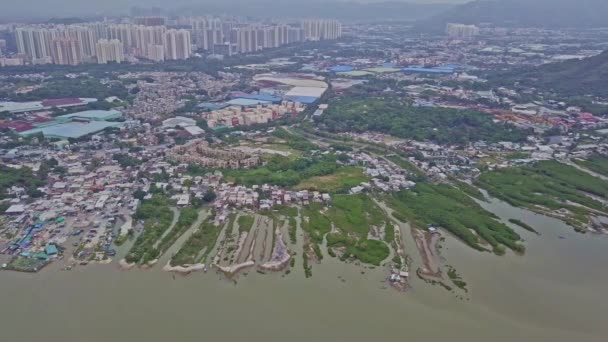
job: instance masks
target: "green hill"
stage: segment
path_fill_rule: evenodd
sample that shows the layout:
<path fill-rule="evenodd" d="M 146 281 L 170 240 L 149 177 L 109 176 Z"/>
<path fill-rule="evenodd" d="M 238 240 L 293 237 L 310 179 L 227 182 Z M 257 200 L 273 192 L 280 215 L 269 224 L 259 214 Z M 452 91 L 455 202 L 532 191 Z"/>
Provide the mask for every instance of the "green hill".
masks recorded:
<path fill-rule="evenodd" d="M 479 24 L 484 23 L 491 23 L 495 25 L 511 27 L 580 28 L 592 28 L 608 26 L 606 19 L 606 13 L 608 13 L 608 1 L 603 0 L 477 0 L 454 7 L 440 14 L 419 23 L 419 28 L 438 30 L 443 30 L 447 23 Z"/>
<path fill-rule="evenodd" d="M 489 77 L 489 81 L 494 84 L 499 84 L 507 86 L 513 86 L 517 84 L 529 87 L 534 87 L 540 90 L 554 92 L 562 96 L 581 96 L 590 95 L 604 98 L 608 98 L 608 50 L 599 55 L 581 60 L 572 60 L 556 63 L 547 64 L 539 67 L 518 69 L 510 72 L 495 74 Z"/>

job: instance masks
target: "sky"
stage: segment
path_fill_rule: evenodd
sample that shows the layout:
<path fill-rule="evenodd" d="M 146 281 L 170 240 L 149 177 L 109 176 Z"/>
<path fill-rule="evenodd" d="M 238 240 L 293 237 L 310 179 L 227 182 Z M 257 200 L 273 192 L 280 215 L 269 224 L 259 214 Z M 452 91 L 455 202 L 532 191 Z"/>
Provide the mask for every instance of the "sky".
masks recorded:
<path fill-rule="evenodd" d="M 199 4 L 208 2 L 225 4 L 230 3 L 236 3 L 243 0 L 0 0 L 0 16 L 6 18 L 12 16 L 23 18 L 26 17 L 66 17 L 86 14 L 97 15 L 123 13 L 127 13 L 130 8 L 134 6 L 139 6 L 144 7 L 155 6 L 177 8 L 194 4 Z M 469 0 L 390 0 L 414 3 L 461 3 L 466 2 Z M 296 1 L 308 1 L 306 0 L 274 0 L 282 3 Z M 381 2 L 385 0 L 358 0 L 358 2 Z M 246 0 L 248 4 L 257 0 Z M 339 0 L 323 0 L 326 1 L 341 1 Z"/>

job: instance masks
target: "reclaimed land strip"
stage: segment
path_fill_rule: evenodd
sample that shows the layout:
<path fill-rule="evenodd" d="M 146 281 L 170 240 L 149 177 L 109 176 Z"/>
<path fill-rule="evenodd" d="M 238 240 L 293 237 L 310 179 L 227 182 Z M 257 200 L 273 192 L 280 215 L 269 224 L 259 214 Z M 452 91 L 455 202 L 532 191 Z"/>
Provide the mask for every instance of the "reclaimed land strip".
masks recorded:
<path fill-rule="evenodd" d="M 143 233 L 139 235 L 130 251 L 121 264 L 137 264 L 142 265 L 153 261 L 160 255 L 160 251 L 154 248 L 154 244 L 170 226 L 174 217 L 174 212 L 170 209 L 167 198 L 161 196 L 155 195 L 151 199 L 144 202 L 139 206 L 134 216 L 134 219 L 144 221 L 144 229 Z"/>
<path fill-rule="evenodd" d="M 214 225 L 214 216 L 211 216 L 204 221 L 200 226 L 190 237 L 176 254 L 170 261 L 170 266 L 185 266 L 192 265 L 203 262 L 205 258 L 214 246 L 219 236 L 222 227 Z"/>

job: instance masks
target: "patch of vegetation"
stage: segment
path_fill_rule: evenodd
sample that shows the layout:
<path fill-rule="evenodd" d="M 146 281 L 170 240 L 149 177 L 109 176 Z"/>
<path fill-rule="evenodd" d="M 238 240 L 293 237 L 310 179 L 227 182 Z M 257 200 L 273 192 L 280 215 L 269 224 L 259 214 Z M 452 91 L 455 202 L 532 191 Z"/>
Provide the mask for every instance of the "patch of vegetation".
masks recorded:
<path fill-rule="evenodd" d="M 310 178 L 320 176 L 325 176 L 333 174 L 342 167 L 336 163 L 337 159 L 337 155 L 328 155 L 311 158 L 299 158 L 295 160 L 286 157 L 275 155 L 262 167 L 249 170 L 227 170 L 224 172 L 227 177 L 234 179 L 235 183 L 251 186 L 257 184 L 266 184 L 277 185 L 286 187 L 295 186 L 301 182 Z"/>
<path fill-rule="evenodd" d="M 454 185 L 459 189 L 468 195 L 479 200 L 483 201 L 487 201 L 487 200 L 481 191 L 475 187 L 465 182 L 452 178 L 451 180 Z"/>
<path fill-rule="evenodd" d="M 339 192 L 343 193 L 348 191 L 349 189 L 369 180 L 370 178 L 364 174 L 364 172 L 361 168 L 355 167 L 341 167 L 332 174 L 310 178 L 299 183 L 294 189 L 298 190 L 323 191 L 332 193 Z"/>
<path fill-rule="evenodd" d="M 454 285 L 468 293 L 467 284 L 467 283 L 463 281 L 463 280 L 459 274 L 457 273 L 456 269 L 451 266 L 447 265 L 448 271 L 448 276 Z"/>
<path fill-rule="evenodd" d="M 414 107 L 402 98 L 394 97 L 363 98 L 353 97 L 343 97 L 333 102 L 327 111 L 317 121 L 331 132 L 345 132 L 349 131 L 360 132 L 372 131 L 386 133 L 397 137 L 417 140 L 421 141 L 430 140 L 443 144 L 454 144 L 463 145 L 473 141 L 483 140 L 491 142 L 506 141 L 524 141 L 528 133 L 509 124 L 498 124 L 494 122 L 492 116 L 485 113 L 468 110 L 460 110 L 444 108 L 426 108 Z"/>
<path fill-rule="evenodd" d="M 294 244 L 297 242 L 297 223 L 296 218 L 298 215 L 298 208 L 290 206 L 281 206 L 276 209 L 278 213 L 288 218 L 288 231 L 291 243 Z"/>
<path fill-rule="evenodd" d="M 242 215 L 238 218 L 237 222 L 239 226 L 239 233 L 247 232 L 251 232 L 250 231 L 254 223 L 254 217 L 250 215 Z"/>
<path fill-rule="evenodd" d="M 504 254 L 504 246 L 522 254 L 526 248 L 518 242 L 522 239 L 516 232 L 504 224 L 496 220 L 495 216 L 482 208 L 473 200 L 461 191 L 451 186 L 443 184 L 438 185 L 419 183 L 410 191 L 403 191 L 387 196 L 388 203 L 399 215 L 407 218 L 414 226 L 424 229 L 429 226 L 439 226 L 449 231 L 471 247 L 480 251 L 486 250 L 482 245 L 482 240 L 490 244 L 496 254 Z"/>
<path fill-rule="evenodd" d="M 518 151 L 519 152 L 513 152 L 506 155 L 505 154 L 505 159 L 509 160 L 526 159 L 530 158 L 530 153 L 526 152 L 522 152 Z"/>
<path fill-rule="evenodd" d="M 573 161 L 578 165 L 582 167 L 592 171 L 598 174 L 608 177 L 608 157 L 599 154 L 595 154 L 584 160 L 580 159 L 574 159 Z"/>
<path fill-rule="evenodd" d="M 590 194 L 608 200 L 608 182 L 604 181 L 574 167 L 554 161 L 540 161 L 533 165 L 503 169 L 485 173 L 476 179 L 476 184 L 486 190 L 493 196 L 507 202 L 512 205 L 551 214 L 558 210 L 563 209 L 567 210 L 566 215 L 557 216 L 578 230 L 583 230 L 589 219 L 592 210 L 604 211 L 603 204 L 587 195 Z"/>
<path fill-rule="evenodd" d="M 502 85 L 524 87 L 533 87 L 544 92 L 555 92 L 561 96 L 584 97 L 590 95 L 608 98 L 608 51 L 602 54 L 581 60 L 576 59 L 555 63 L 546 64 L 539 67 L 528 67 L 512 70 L 505 72 L 498 72 L 489 76 L 489 83 L 495 85 Z"/>
<path fill-rule="evenodd" d="M 319 148 L 318 146 L 312 143 L 302 136 L 301 135 L 293 134 L 281 127 L 277 127 L 273 133 L 274 136 L 278 138 L 286 141 L 286 145 L 291 148 L 295 150 L 304 151 L 308 151 L 315 150 Z"/>
<path fill-rule="evenodd" d="M 199 209 L 195 208 L 185 208 L 180 211 L 178 220 L 172 230 L 167 234 L 163 238 L 159 244 L 158 248 L 162 254 L 163 253 L 174 244 L 181 235 L 189 228 L 195 223 L 198 218 L 199 213 Z"/>
<path fill-rule="evenodd" d="M 302 223 L 302 229 L 306 232 L 313 243 L 318 244 L 322 243 L 324 235 L 331 231 L 331 222 L 329 218 L 321 213 L 322 208 L 323 209 L 322 205 L 314 203 L 302 209 L 302 214 L 303 218 Z"/>
<path fill-rule="evenodd" d="M 6 198 L 9 189 L 14 186 L 25 188 L 27 194 L 33 197 L 39 197 L 43 195 L 37 188 L 46 185 L 46 175 L 43 175 L 41 171 L 35 173 L 29 167 L 24 167 L 17 169 L 9 167 L 4 165 L 0 165 L 0 199 Z"/>
<path fill-rule="evenodd" d="M 336 227 L 346 234 L 353 234 L 360 239 L 366 239 L 371 226 L 381 227 L 385 221 L 385 217 L 384 213 L 374 202 L 369 196 L 361 194 L 359 195 L 335 195 L 332 202 L 332 207 L 327 211 L 327 215 Z"/>
<path fill-rule="evenodd" d="M 539 232 L 534 229 L 534 228 L 522 221 L 517 219 L 509 219 L 508 221 L 511 223 L 521 227 L 522 228 L 526 230 L 537 234 L 540 235 Z"/>
<path fill-rule="evenodd" d="M 392 244 L 395 240 L 395 229 L 394 225 L 390 222 L 387 222 L 385 226 L 385 230 L 384 233 L 385 233 L 384 237 L 384 241 L 389 244 Z"/>
<path fill-rule="evenodd" d="M 297 242 L 297 222 L 294 217 L 290 217 L 288 221 L 288 230 L 291 243 L 294 244 Z"/>
<path fill-rule="evenodd" d="M 347 247 L 345 254 L 343 256 L 343 260 L 349 257 L 353 257 L 364 263 L 373 265 L 380 266 L 381 262 L 385 260 L 389 256 L 390 252 L 389 248 L 384 242 L 377 240 L 370 240 L 366 239 L 366 240 L 359 241 L 355 244 L 351 246 Z"/>
<path fill-rule="evenodd" d="M 334 224 L 338 231 L 327 235 L 327 245 L 330 249 L 336 247 L 343 247 L 346 249 L 341 259 L 355 258 L 364 263 L 378 265 L 390 255 L 390 248 L 382 241 L 368 239 L 370 228 L 374 226 L 379 228 L 387 222 L 384 212 L 379 208 L 369 196 L 365 195 L 336 195 L 333 200 L 331 208 L 327 211 L 326 215 Z M 394 226 L 391 234 L 394 239 Z"/>
<path fill-rule="evenodd" d="M 214 225 L 214 216 L 211 216 L 204 221 L 173 257 L 170 262 L 171 266 L 196 264 L 196 263 L 204 261 L 215 245 L 221 231 L 222 227 Z"/>
<path fill-rule="evenodd" d="M 45 259 L 40 259 L 32 257 L 33 258 L 27 258 L 18 256 L 11 259 L 6 268 L 7 270 L 11 270 L 21 272 L 38 272 L 44 267 L 49 264 L 49 261 Z"/>
<path fill-rule="evenodd" d="M 306 252 L 304 252 L 303 255 L 303 266 L 305 274 L 305 277 L 308 278 L 312 276 L 312 267 L 313 266 L 309 265 L 309 260 L 308 256 Z"/>
<path fill-rule="evenodd" d="M 56 77 L 44 83 L 42 87 L 35 89 L 31 92 L 20 94 L 7 94 L 10 100 L 17 101 L 37 101 L 46 99 L 83 97 L 84 98 L 95 98 L 102 100 L 109 97 L 114 96 L 124 99 L 128 96 L 128 90 L 119 82 L 112 82 L 108 84 L 103 84 L 97 79 L 93 77 L 83 77 L 78 78 Z"/>
<path fill-rule="evenodd" d="M 395 154 L 387 156 L 387 160 L 388 159 L 411 174 L 416 178 L 425 177 L 424 173 L 408 160 L 402 157 Z"/>
<path fill-rule="evenodd" d="M 149 200 L 144 201 L 138 208 L 136 212 L 132 217 L 136 220 L 144 220 L 144 229 L 143 233 L 139 235 L 125 259 L 130 263 L 134 263 L 145 264 L 157 258 L 161 254 L 160 250 L 153 247 L 155 243 L 170 226 L 173 219 L 174 214 L 169 207 L 168 201 L 164 196 L 156 195 Z"/>
<path fill-rule="evenodd" d="M 130 156 L 127 154 L 113 154 L 113 159 L 117 161 L 121 167 L 125 168 L 128 167 L 133 167 L 141 165 L 143 161 L 137 158 Z"/>

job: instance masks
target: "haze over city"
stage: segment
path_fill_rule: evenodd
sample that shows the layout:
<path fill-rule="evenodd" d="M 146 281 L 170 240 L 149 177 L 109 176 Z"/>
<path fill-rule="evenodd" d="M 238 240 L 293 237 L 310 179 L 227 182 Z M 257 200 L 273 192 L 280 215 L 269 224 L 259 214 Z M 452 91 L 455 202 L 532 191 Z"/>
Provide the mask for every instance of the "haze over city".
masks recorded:
<path fill-rule="evenodd" d="M 0 18 L 4 19 L 16 16 L 23 18 L 63 17 L 67 16 L 84 15 L 106 15 L 127 14 L 130 8 L 135 6 L 142 7 L 148 7 L 157 6 L 167 11 L 178 10 L 182 8 L 195 6 L 203 8 L 208 7 L 219 7 L 226 10 L 235 9 L 242 5 L 250 6 L 261 5 L 266 5 L 270 3 L 281 5 L 290 4 L 303 4 L 307 3 L 297 0 L 284 0 L 271 2 L 264 0 L 227 0 L 220 3 L 207 0 L 176 0 L 169 3 L 165 1 L 155 0 L 110 0 L 106 1 L 78 0 L 51 0 L 47 1 L 37 0 L 23 0 L 25 1 L 14 2 L 9 6 L 5 6 L 0 14 Z M 398 2 L 421 4 L 454 4 L 466 2 L 465 0 L 413 0 L 399 1 Z M 332 0 L 325 1 L 315 1 L 319 3 L 347 3 L 350 1 Z M 380 3 L 385 1 L 370 1 L 356 1 L 359 3 Z"/>

